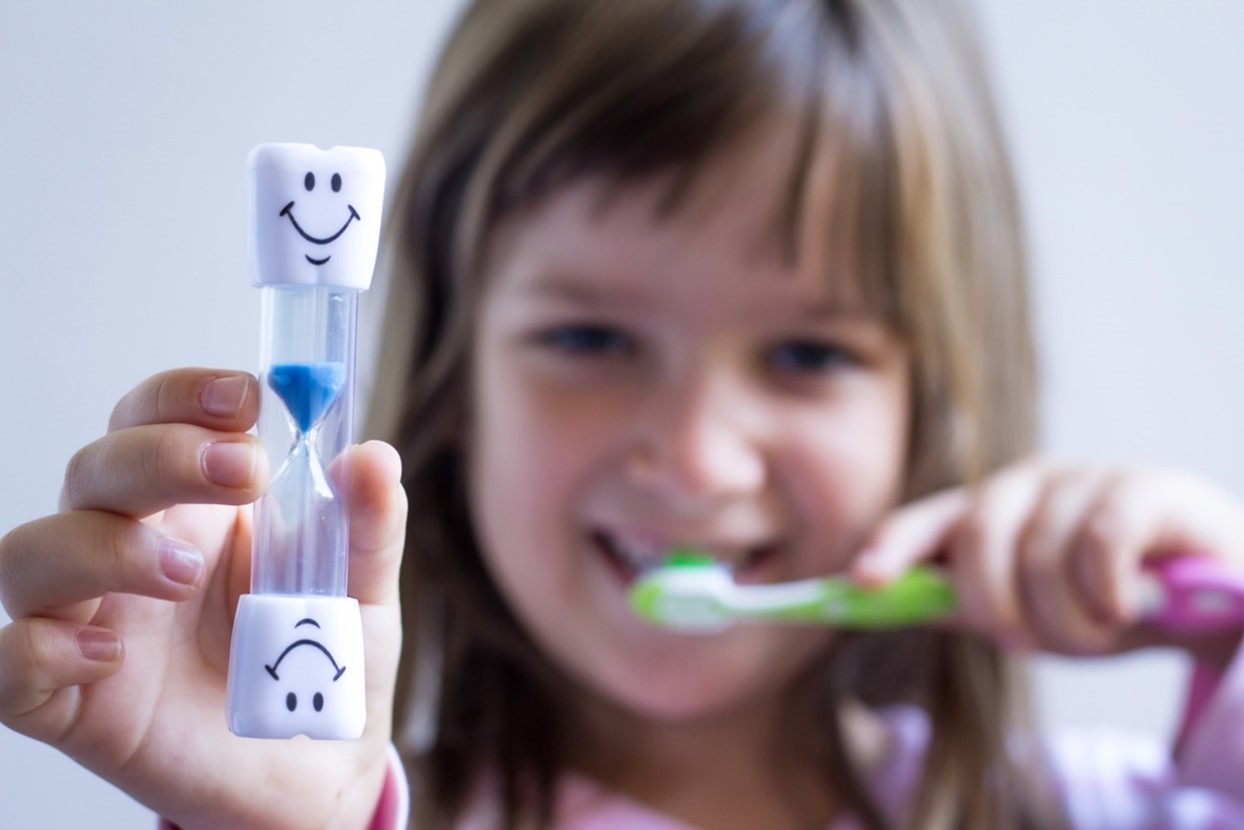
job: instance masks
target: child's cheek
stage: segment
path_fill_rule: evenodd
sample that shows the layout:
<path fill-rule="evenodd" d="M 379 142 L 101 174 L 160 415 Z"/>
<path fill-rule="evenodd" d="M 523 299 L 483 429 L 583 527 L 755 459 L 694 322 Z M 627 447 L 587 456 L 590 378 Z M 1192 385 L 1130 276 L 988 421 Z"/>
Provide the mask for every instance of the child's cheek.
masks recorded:
<path fill-rule="evenodd" d="M 562 477 L 554 460 L 559 455 L 556 443 L 550 443 L 550 427 L 530 398 L 522 394 L 513 377 L 501 368 L 491 372 L 486 364 L 480 367 L 470 439 L 470 503 L 472 516 L 486 562 L 502 593 L 521 611 L 522 606 L 551 600 L 553 570 L 540 560 L 551 549 L 548 530 L 553 506 L 559 499 Z"/>
<path fill-rule="evenodd" d="M 525 377 L 517 373 L 506 380 L 507 386 L 497 397 L 491 417 L 490 452 L 510 459 L 504 471 L 528 485 L 540 481 L 542 487 L 570 485 L 606 451 L 623 403 L 617 395 L 590 392 L 536 376 Z"/>
<path fill-rule="evenodd" d="M 478 491 L 476 521 L 489 523 L 496 538 L 504 540 L 507 547 L 522 542 L 551 551 L 567 544 L 567 532 L 573 530 L 575 499 L 603 455 L 619 408 L 605 395 L 584 394 L 524 366 L 522 360 L 499 358 L 480 367 L 472 441 L 472 489 Z"/>
<path fill-rule="evenodd" d="M 816 559 L 812 566 L 817 573 L 844 571 L 875 526 L 899 501 L 904 486 L 907 424 L 905 397 L 892 390 L 881 389 L 876 396 L 839 407 L 833 412 L 796 421 L 787 432 L 792 439 L 783 449 L 793 499 L 810 532 L 809 550 Z"/>

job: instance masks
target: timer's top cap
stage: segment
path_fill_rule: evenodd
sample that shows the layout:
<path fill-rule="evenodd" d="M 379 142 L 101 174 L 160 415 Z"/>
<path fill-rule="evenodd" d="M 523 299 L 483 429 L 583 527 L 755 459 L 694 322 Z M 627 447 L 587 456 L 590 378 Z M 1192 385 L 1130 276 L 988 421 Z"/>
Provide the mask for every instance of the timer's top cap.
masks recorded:
<path fill-rule="evenodd" d="M 369 288 L 377 255 L 386 166 L 379 150 L 357 147 L 334 147 L 325 151 L 311 144 L 279 143 L 258 145 L 250 152 L 247 163 L 248 225 L 252 284 L 259 285 L 284 285 L 333 286 L 363 290 Z"/>

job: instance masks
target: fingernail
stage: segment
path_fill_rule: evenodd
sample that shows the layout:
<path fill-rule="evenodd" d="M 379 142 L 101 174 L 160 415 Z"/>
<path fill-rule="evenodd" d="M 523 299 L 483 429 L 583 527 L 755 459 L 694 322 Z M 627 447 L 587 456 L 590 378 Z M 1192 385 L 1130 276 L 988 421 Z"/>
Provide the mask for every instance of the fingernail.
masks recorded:
<path fill-rule="evenodd" d="M 196 549 L 179 541 L 163 537 L 159 543 L 159 567 L 164 576 L 174 582 L 184 585 L 192 585 L 197 582 L 204 568 L 204 560 L 202 554 Z"/>
<path fill-rule="evenodd" d="M 120 654 L 120 644 L 119 639 L 114 632 L 105 629 L 84 627 L 79 629 L 76 634 L 76 641 L 81 655 L 88 660 L 103 662 L 110 662 L 116 660 Z"/>
<path fill-rule="evenodd" d="M 891 575 L 891 569 L 885 559 L 884 553 L 876 549 L 870 549 L 859 554 L 852 568 L 852 573 L 857 580 L 873 583 L 879 583 L 887 581 Z"/>
<path fill-rule="evenodd" d="M 249 380 L 243 376 L 234 375 L 214 379 L 204 385 L 200 397 L 201 406 L 207 414 L 224 418 L 237 418 L 241 412 L 249 392 Z"/>
<path fill-rule="evenodd" d="M 250 483 L 254 472 L 255 460 L 255 452 L 251 444 L 242 442 L 214 442 L 206 445 L 202 455 L 202 464 L 204 473 L 208 480 L 222 487 L 243 487 Z"/>

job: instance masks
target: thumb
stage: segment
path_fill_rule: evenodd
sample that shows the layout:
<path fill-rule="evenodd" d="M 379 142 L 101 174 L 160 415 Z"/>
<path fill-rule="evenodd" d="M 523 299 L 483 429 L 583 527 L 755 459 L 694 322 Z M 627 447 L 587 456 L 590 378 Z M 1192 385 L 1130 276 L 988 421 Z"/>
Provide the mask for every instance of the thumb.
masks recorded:
<path fill-rule="evenodd" d="M 910 503 L 891 512 L 874 531 L 852 565 L 852 578 L 863 586 L 881 586 L 905 572 L 917 563 L 931 559 L 942 549 L 949 535 L 969 509 L 970 495 L 966 488 L 959 487 L 941 491 Z"/>
<path fill-rule="evenodd" d="M 401 463 L 399 455 L 393 447 L 381 441 L 371 441 L 349 450 L 348 466 L 350 478 L 349 505 L 350 547 L 348 570 L 348 594 L 364 605 L 397 605 L 399 598 L 399 574 L 405 537 L 407 502 L 401 483 Z"/>

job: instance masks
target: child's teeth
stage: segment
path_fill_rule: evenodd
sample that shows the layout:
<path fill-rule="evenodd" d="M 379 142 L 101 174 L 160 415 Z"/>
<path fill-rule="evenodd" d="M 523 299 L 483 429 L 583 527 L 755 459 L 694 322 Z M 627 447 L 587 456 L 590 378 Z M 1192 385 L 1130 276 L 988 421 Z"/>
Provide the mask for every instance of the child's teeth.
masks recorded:
<path fill-rule="evenodd" d="M 603 533 L 608 545 L 620 560 L 637 573 L 642 573 L 661 565 L 673 550 L 684 549 L 693 550 L 698 554 L 709 557 L 721 564 L 736 567 L 745 567 L 755 562 L 759 557 L 761 550 L 750 550 L 743 558 L 741 563 L 728 553 L 697 545 L 688 545 L 673 548 L 657 546 L 641 537 L 632 537 Z"/>
<path fill-rule="evenodd" d="M 638 571 L 646 570 L 658 561 L 662 553 L 658 550 L 631 539 L 615 538 L 615 550 L 622 555 L 629 565 Z"/>

